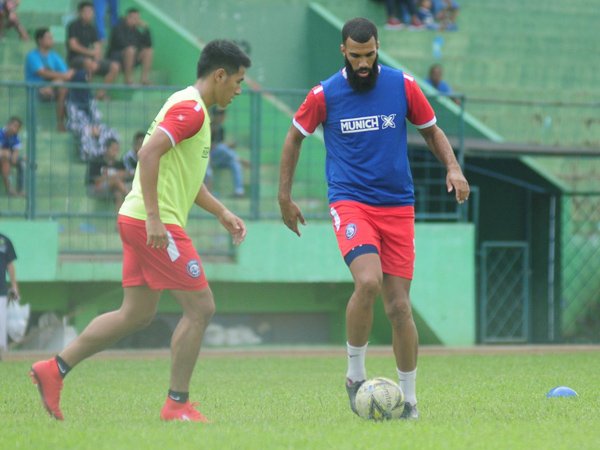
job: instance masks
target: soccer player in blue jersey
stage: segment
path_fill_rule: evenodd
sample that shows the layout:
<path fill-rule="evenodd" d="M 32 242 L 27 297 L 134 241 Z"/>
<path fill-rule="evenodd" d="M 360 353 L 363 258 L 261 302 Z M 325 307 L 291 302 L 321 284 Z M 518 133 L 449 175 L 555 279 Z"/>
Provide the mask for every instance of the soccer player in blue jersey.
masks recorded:
<path fill-rule="evenodd" d="M 356 18 L 347 22 L 342 29 L 341 51 L 345 59 L 345 67 L 312 89 L 296 113 L 283 145 L 278 198 L 284 224 L 300 237 L 298 222 L 306 224 L 298 205 L 291 198 L 292 183 L 303 139 L 314 132 L 318 125 L 323 125 L 326 153 L 326 174 L 332 222 L 341 252 L 354 278 L 354 291 L 346 308 L 348 369 L 346 376 L 346 386 L 352 410 L 356 412 L 354 402 L 357 390 L 366 378 L 365 356 L 372 323 L 374 302 L 381 292 L 393 333 L 393 347 L 399 380 L 406 399 L 402 419 L 418 419 L 415 383 L 418 348 L 418 333 L 413 319 L 409 294 L 414 266 L 414 188 L 407 155 L 406 118 L 420 131 L 430 149 L 447 170 L 446 181 L 448 192 L 453 191 L 458 204 L 468 200 L 469 187 L 446 136 L 436 124 L 436 115 L 412 76 L 378 63 L 378 35 L 376 26 L 365 18 Z"/>

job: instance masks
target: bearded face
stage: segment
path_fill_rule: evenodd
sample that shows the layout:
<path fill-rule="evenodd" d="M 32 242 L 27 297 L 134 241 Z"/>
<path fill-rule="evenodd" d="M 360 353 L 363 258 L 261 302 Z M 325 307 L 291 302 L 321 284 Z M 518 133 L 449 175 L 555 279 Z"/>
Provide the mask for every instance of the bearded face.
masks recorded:
<path fill-rule="evenodd" d="M 345 63 L 347 78 L 350 85 L 356 92 L 365 92 L 370 90 L 375 87 L 375 86 L 379 72 L 378 67 L 378 58 L 375 57 L 372 67 L 360 67 L 355 70 L 346 56 L 345 58 Z"/>

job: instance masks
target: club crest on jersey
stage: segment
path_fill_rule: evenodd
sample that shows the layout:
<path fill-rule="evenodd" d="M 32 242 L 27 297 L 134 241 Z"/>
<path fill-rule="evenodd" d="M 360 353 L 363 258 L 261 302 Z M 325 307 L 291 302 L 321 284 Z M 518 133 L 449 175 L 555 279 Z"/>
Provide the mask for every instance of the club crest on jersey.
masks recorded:
<path fill-rule="evenodd" d="M 187 264 L 187 271 L 189 275 L 193 278 L 197 278 L 200 276 L 201 272 L 200 263 L 196 260 L 190 260 Z"/>
<path fill-rule="evenodd" d="M 352 239 L 355 235 L 357 230 L 357 226 L 355 224 L 351 223 L 347 225 L 346 228 L 345 234 L 347 239 Z"/>

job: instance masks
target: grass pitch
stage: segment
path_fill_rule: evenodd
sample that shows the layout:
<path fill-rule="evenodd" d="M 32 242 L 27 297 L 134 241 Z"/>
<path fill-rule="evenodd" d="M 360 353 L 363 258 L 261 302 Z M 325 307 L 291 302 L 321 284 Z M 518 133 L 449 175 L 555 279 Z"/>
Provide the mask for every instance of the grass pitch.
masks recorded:
<path fill-rule="evenodd" d="M 0 361 L 0 416 L 2 420 L 0 448 L 11 449 L 367 449 L 600 449 L 600 351 L 530 354 L 426 355 L 420 356 L 417 383 L 421 419 L 416 422 L 396 422 L 375 423 L 362 420 L 350 412 L 344 386 L 345 358 L 342 348 L 338 354 L 323 356 L 282 356 L 249 353 L 245 356 L 207 357 L 199 361 L 192 383 L 191 399 L 202 403 L 200 410 L 215 423 L 208 425 L 160 422 L 158 415 L 168 389 L 169 361 L 167 357 L 127 359 L 92 358 L 78 366 L 65 380 L 62 403 L 65 422 L 58 422 L 48 417 L 27 374 L 31 361 Z M 389 356 L 367 355 L 368 375 L 396 378 L 391 351 Z M 546 392 L 557 385 L 566 385 L 576 390 L 580 397 L 546 399 Z"/>

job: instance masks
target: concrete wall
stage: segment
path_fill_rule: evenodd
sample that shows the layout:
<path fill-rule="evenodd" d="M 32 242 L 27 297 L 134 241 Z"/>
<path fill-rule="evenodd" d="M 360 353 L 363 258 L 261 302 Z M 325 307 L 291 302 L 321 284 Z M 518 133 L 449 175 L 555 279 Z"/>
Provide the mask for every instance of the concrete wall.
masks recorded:
<path fill-rule="evenodd" d="M 319 221 L 305 227 L 301 238 L 296 237 L 279 222 L 250 222 L 247 241 L 239 249 L 236 261 L 231 263 L 205 262 L 205 270 L 216 296 L 219 312 L 226 314 L 240 313 L 261 314 L 279 312 L 321 312 L 330 316 L 330 337 L 338 341 L 343 334 L 345 304 L 352 291 L 351 276 L 340 255 L 329 222 Z M 415 312 L 421 325 L 423 343 L 442 343 L 450 345 L 469 345 L 475 342 L 475 298 L 474 227 L 469 224 L 418 224 L 416 232 L 417 258 L 412 293 Z M 57 261 L 55 240 L 45 239 L 37 245 L 35 252 L 27 251 L 26 240 L 32 238 L 28 227 L 14 223 L 10 233 L 19 253 L 16 272 L 23 275 L 21 286 L 24 301 L 31 303 L 34 311 L 54 310 L 62 314 L 72 313 L 79 329 L 98 313 L 119 306 L 122 297 L 120 262 L 84 261 L 58 262 L 53 280 L 49 280 L 47 272 L 28 270 L 40 255 L 47 261 Z M 374 328 L 374 342 L 389 342 L 389 327 L 379 307 Z M 178 307 L 166 296 L 161 305 L 161 312 L 176 312 Z M 23 225 L 35 225 L 24 221 Z"/>

